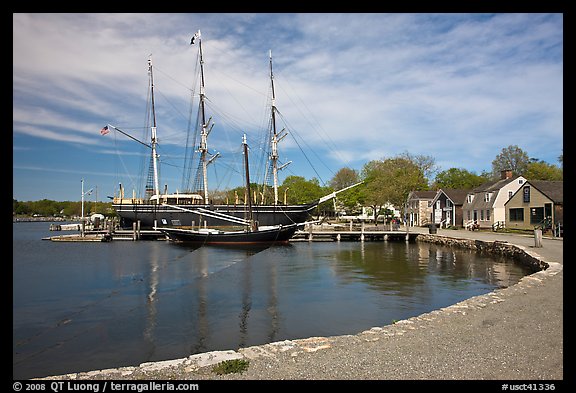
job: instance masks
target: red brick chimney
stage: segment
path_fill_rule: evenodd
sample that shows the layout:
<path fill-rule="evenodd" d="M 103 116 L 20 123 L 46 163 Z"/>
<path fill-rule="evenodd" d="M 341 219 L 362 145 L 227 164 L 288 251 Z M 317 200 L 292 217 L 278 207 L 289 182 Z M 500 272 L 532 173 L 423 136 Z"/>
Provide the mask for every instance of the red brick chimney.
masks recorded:
<path fill-rule="evenodd" d="M 508 169 L 509 170 L 502 170 L 501 173 L 501 179 L 509 179 L 511 178 L 513 174 L 512 170 Z"/>

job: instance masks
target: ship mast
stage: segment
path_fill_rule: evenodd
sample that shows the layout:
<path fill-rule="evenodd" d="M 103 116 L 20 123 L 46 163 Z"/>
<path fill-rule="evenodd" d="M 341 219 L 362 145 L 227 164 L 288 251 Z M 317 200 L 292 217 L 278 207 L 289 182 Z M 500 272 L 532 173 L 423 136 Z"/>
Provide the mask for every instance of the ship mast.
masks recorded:
<path fill-rule="evenodd" d="M 246 134 L 244 134 L 242 142 L 243 146 L 244 158 L 245 173 L 246 185 L 246 197 L 248 208 L 248 220 L 250 224 L 250 230 L 254 231 L 258 229 L 257 223 L 253 220 L 252 202 L 250 186 L 249 168 L 248 155 L 248 147 L 246 139 Z"/>
<path fill-rule="evenodd" d="M 276 115 L 275 94 L 272 61 L 272 53 L 270 49 L 269 53 L 270 75 L 272 93 L 271 114 L 272 127 L 271 146 L 271 150 L 270 159 L 272 163 L 273 184 L 274 196 L 274 205 L 278 205 L 278 171 L 287 166 L 290 162 L 278 167 L 278 160 L 279 158 L 277 144 L 288 134 L 284 129 L 279 133 L 277 133 L 276 124 Z"/>
<path fill-rule="evenodd" d="M 204 194 L 204 202 L 208 204 L 208 187 L 207 166 L 215 160 L 219 156 L 219 152 L 209 159 L 208 158 L 208 145 L 207 143 L 208 137 L 214 125 L 213 122 L 210 126 L 211 118 L 206 121 L 205 108 L 205 87 L 204 70 L 203 65 L 204 65 L 202 49 L 201 34 L 200 29 L 193 37 L 198 39 L 199 48 L 201 80 L 200 81 L 200 103 L 201 125 L 200 142 L 198 150 L 200 154 L 200 162 L 202 174 L 202 186 Z"/>
<path fill-rule="evenodd" d="M 154 99 L 154 87 L 152 65 L 152 61 L 150 57 L 148 61 L 150 84 L 151 100 L 152 120 L 153 122 L 151 130 L 151 143 L 153 171 L 153 195 L 159 195 L 158 162 L 157 164 L 158 158 L 156 146 L 157 146 L 157 134 L 156 132 L 157 128 L 155 112 Z"/>

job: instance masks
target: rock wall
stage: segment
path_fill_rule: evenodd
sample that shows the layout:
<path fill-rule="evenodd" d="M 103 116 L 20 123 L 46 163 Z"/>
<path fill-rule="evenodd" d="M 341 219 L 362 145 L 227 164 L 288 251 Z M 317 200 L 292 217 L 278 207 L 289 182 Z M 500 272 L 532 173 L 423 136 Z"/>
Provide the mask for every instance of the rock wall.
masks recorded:
<path fill-rule="evenodd" d="M 424 234 L 419 234 L 415 241 L 420 241 L 452 247 L 460 247 L 474 250 L 480 252 L 494 253 L 500 255 L 511 258 L 516 261 L 532 268 L 534 272 L 548 269 L 549 264 L 539 258 L 538 256 L 534 255 L 524 248 L 520 246 L 510 244 L 504 241 L 488 241 L 454 238 L 445 236 Z"/>

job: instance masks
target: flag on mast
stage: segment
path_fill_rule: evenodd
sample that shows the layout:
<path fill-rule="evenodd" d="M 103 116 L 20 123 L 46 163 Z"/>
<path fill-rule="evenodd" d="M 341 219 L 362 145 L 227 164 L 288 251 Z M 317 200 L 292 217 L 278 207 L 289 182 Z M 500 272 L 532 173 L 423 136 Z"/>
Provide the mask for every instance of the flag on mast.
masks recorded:
<path fill-rule="evenodd" d="M 190 44 L 191 45 L 193 45 L 194 44 L 196 39 L 199 38 L 200 38 L 200 30 L 198 30 L 198 33 L 197 31 L 191 39 Z"/>
<path fill-rule="evenodd" d="M 108 126 L 103 127 L 100 131 L 101 135 L 105 135 L 109 133 L 109 131 Z"/>

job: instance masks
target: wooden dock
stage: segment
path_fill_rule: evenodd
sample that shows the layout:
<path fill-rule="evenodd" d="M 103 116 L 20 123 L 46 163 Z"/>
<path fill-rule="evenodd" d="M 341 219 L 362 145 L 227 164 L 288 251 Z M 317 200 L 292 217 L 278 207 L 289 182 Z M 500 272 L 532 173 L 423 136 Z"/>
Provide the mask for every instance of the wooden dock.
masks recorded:
<path fill-rule="evenodd" d="M 405 227 L 395 228 L 393 230 L 391 226 L 373 227 L 366 227 L 365 225 L 357 226 L 349 225 L 308 225 L 302 230 L 297 231 L 294 236 L 290 239 L 291 242 L 312 241 L 316 242 L 327 241 L 402 241 L 409 242 L 414 241 L 419 234 L 418 230 L 410 230 L 406 231 Z M 88 230 L 77 234 L 54 236 L 42 239 L 44 240 L 78 242 L 134 241 L 141 240 L 166 240 L 166 236 L 161 232 L 157 230 L 147 229 L 142 229 L 135 223 L 132 229 L 113 229 L 109 226 L 107 230 Z"/>
<path fill-rule="evenodd" d="M 166 236 L 162 232 L 155 230 L 139 230 L 135 231 L 130 229 L 119 229 L 112 232 L 111 234 L 114 241 L 119 240 L 128 240 L 132 241 L 141 240 L 165 240 Z"/>
<path fill-rule="evenodd" d="M 104 233 L 88 233 L 83 235 L 79 233 L 80 234 L 60 235 L 43 238 L 42 240 L 48 240 L 62 242 L 107 242 L 112 240 L 111 235 Z"/>
<path fill-rule="evenodd" d="M 297 231 L 296 233 L 290 241 L 405 241 L 407 242 L 412 241 L 420 234 L 416 232 L 377 230 L 364 231 L 360 230 L 345 231 L 341 230 L 326 230 L 307 230 Z"/>

